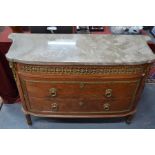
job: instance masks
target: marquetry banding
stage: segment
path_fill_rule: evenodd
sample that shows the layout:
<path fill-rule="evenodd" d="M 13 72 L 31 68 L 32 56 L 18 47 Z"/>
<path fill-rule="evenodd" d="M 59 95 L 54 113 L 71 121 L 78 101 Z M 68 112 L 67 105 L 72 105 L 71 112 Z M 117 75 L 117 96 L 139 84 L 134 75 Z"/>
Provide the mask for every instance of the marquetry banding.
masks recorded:
<path fill-rule="evenodd" d="M 37 66 L 27 65 L 24 65 L 20 66 L 20 71 L 31 73 L 42 73 L 59 74 L 76 74 L 83 75 L 100 74 L 133 74 L 143 73 L 145 68 L 144 66 L 120 66 L 116 67 L 112 66 L 106 67 L 97 67 L 99 68 L 91 67 L 76 67 L 56 66 Z"/>

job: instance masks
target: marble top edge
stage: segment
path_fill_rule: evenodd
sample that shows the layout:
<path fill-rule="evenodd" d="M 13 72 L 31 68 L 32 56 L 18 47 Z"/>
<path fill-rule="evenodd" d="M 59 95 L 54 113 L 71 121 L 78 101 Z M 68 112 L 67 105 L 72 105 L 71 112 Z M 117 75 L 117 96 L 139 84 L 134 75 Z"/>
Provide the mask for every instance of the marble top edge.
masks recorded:
<path fill-rule="evenodd" d="M 30 65 L 30 64 L 34 65 L 32 64 L 39 65 L 85 65 L 92 66 L 90 65 L 97 66 L 107 65 L 109 66 L 118 65 L 116 66 L 123 65 L 140 65 L 144 64 L 151 63 L 155 62 L 155 59 L 147 61 L 143 61 L 139 62 L 138 61 L 133 63 L 134 62 L 129 62 L 117 63 L 111 62 L 113 63 L 108 62 L 110 63 L 106 62 L 107 63 L 103 62 L 104 63 L 100 62 L 96 63 L 97 62 L 49 62 L 33 61 L 34 62 L 30 61 L 26 61 L 13 59 L 7 58 L 10 62 L 17 62 L 22 64 L 26 64 Z"/>
<path fill-rule="evenodd" d="M 93 64 L 100 65 L 118 65 L 150 63 L 155 60 L 155 55 L 148 46 L 146 42 L 150 40 L 150 36 L 138 35 L 119 35 L 103 34 L 105 35 L 97 34 L 29 34 L 17 33 L 13 33 L 8 36 L 13 42 L 6 56 L 9 61 L 24 63 L 29 64 L 68 64 L 95 65 Z"/>

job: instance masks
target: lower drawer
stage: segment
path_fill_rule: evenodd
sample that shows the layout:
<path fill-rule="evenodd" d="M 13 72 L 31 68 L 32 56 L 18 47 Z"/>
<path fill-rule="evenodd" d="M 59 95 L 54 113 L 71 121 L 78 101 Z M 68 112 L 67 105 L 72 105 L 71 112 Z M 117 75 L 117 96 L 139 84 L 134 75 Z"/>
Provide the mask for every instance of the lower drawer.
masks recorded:
<path fill-rule="evenodd" d="M 29 107 L 31 112 L 52 113 L 58 114 L 63 113 L 67 113 L 65 114 L 72 113 L 109 113 L 122 112 L 129 111 L 132 106 L 132 99 L 125 99 L 108 101 L 99 99 L 100 100 L 93 100 L 67 99 L 59 99 L 51 100 L 40 98 L 30 97 L 29 100 Z"/>

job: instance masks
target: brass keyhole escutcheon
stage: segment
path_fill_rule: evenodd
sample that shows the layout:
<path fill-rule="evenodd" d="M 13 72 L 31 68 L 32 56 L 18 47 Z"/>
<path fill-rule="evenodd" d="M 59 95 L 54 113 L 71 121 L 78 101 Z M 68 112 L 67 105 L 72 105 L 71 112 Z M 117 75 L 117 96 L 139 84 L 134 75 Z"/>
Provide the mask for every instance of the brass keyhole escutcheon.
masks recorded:
<path fill-rule="evenodd" d="M 52 103 L 51 106 L 51 110 L 54 111 L 58 111 L 58 104 L 56 103 Z"/>
<path fill-rule="evenodd" d="M 49 90 L 50 96 L 55 97 L 57 95 L 57 91 L 56 88 L 50 88 Z"/>
<path fill-rule="evenodd" d="M 107 97 L 108 98 L 112 96 L 112 89 L 106 89 L 105 93 L 105 97 Z"/>
<path fill-rule="evenodd" d="M 81 89 L 84 88 L 84 83 L 80 83 L 80 87 Z"/>
<path fill-rule="evenodd" d="M 110 109 L 110 104 L 108 103 L 106 103 L 102 106 L 104 106 L 104 110 L 107 111 L 111 110 Z"/>
<path fill-rule="evenodd" d="M 81 106 L 85 105 L 84 104 L 84 102 L 80 101 L 79 104 Z"/>

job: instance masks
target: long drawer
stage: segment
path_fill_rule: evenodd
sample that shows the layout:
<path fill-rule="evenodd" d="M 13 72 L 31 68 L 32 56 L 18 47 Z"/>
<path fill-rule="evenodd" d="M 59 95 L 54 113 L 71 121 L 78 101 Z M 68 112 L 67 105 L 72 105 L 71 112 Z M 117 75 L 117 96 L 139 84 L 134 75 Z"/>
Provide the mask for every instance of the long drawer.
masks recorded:
<path fill-rule="evenodd" d="M 131 110 L 133 102 L 133 100 L 132 99 L 128 99 L 112 100 L 110 101 L 98 99 L 97 100 L 93 100 L 87 99 L 89 100 L 81 99 L 52 99 L 54 100 L 45 99 L 41 98 L 29 97 L 29 101 L 30 111 L 35 112 L 47 113 L 56 114 L 67 113 L 65 114 L 71 113 L 75 114 L 76 113 L 110 113 L 123 112 Z"/>
<path fill-rule="evenodd" d="M 84 81 L 54 81 L 46 80 L 48 81 L 40 80 L 25 80 L 28 96 L 40 98 L 52 98 L 50 99 L 66 98 L 66 99 L 70 98 L 74 99 L 75 98 L 94 99 L 114 99 L 129 98 L 133 97 L 133 95 L 137 88 L 139 83 L 139 80 L 131 79 L 129 80 L 122 80 L 100 81 L 88 81 L 90 80 Z"/>

